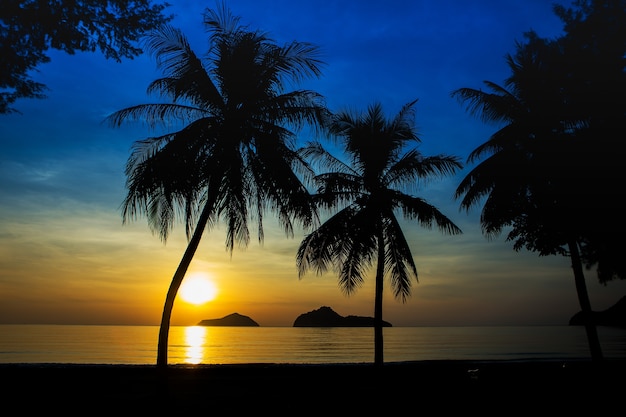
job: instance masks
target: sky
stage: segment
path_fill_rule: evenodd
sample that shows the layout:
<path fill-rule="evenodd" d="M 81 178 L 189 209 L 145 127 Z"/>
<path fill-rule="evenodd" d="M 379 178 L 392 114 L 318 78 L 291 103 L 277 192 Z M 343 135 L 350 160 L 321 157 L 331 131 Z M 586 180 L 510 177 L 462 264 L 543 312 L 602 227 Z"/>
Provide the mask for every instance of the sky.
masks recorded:
<path fill-rule="evenodd" d="M 115 129 L 103 121 L 109 114 L 130 106 L 154 101 L 145 91 L 149 83 L 161 75 L 149 54 L 118 63 L 95 53 L 66 54 L 51 50 L 51 62 L 39 67 L 33 78 L 49 87 L 46 100 L 19 100 L 15 106 L 22 114 L 0 115 L 0 324 L 90 324 L 159 325 L 168 286 L 187 244 L 183 224 L 178 224 L 165 244 L 150 231 L 145 216 L 123 224 L 120 206 L 126 194 L 124 169 L 133 142 L 154 134 L 142 124 L 128 124 Z M 419 149 L 426 156 L 441 154 L 455 155 L 465 161 L 469 153 L 498 129 L 471 116 L 449 93 L 461 87 L 482 88 L 484 79 L 502 84 L 510 73 L 504 58 L 529 29 L 548 39 L 562 33 L 562 22 L 553 14 L 551 2 L 544 0 L 430 0 L 346 1 L 312 0 L 292 1 L 231 0 L 227 5 L 243 24 L 267 32 L 279 45 L 295 40 L 319 45 L 324 63 L 322 76 L 299 86 L 322 93 L 330 110 L 363 109 L 378 101 L 390 117 L 409 101 L 417 99 L 415 124 L 421 141 Z M 523 250 L 517 253 L 503 237 L 489 241 L 480 231 L 480 206 L 469 212 L 461 211 L 453 191 L 472 166 L 467 164 L 457 175 L 423 184 L 417 195 L 428 200 L 462 229 L 463 235 L 450 236 L 403 221 L 419 275 L 405 304 L 394 298 L 386 280 L 382 318 L 396 326 L 566 325 L 580 308 L 568 257 L 541 257 Z M 258 244 L 255 235 L 248 247 L 226 252 L 223 224 L 205 234 L 183 285 L 197 276 L 209 277 L 217 291 L 215 299 L 196 306 L 178 297 L 173 310 L 172 325 L 193 325 L 203 319 L 219 318 L 235 312 L 249 316 L 262 326 L 291 326 L 298 315 L 327 305 L 341 315 L 374 316 L 374 270 L 355 294 L 344 296 L 332 271 L 318 277 L 313 271 L 299 278 L 294 256 L 305 231 L 297 230 L 294 239 L 287 238 L 268 213 L 263 244 Z M 171 24 L 181 29 L 199 56 L 207 50 L 207 36 L 202 23 L 202 13 L 215 2 L 170 0 L 169 12 L 177 15 Z M 593 269 L 585 273 L 593 310 L 605 310 L 626 294 L 626 281 L 599 283 Z"/>

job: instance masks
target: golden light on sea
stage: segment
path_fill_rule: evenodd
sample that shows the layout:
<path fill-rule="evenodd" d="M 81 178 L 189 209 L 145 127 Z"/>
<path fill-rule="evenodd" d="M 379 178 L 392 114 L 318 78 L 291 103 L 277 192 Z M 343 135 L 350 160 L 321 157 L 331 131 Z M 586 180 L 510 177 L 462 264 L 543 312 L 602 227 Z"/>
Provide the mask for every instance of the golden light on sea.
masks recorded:
<path fill-rule="evenodd" d="M 185 359 L 185 363 L 192 364 L 198 364 L 202 362 L 204 350 L 204 344 L 206 337 L 206 328 L 202 326 L 190 326 L 185 328 L 185 342 L 186 348 Z"/>

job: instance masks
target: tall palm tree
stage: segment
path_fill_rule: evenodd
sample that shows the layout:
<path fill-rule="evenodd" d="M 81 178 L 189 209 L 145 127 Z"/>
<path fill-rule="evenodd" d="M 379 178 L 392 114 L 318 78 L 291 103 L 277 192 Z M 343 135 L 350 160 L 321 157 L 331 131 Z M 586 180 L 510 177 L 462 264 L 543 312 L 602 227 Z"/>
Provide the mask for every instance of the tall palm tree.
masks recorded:
<path fill-rule="evenodd" d="M 248 220 L 254 217 L 258 223 L 258 240 L 263 241 L 263 214 L 268 207 L 276 212 L 287 235 L 292 237 L 295 220 L 305 227 L 314 226 L 318 220 L 316 208 L 301 176 L 311 172 L 307 162 L 298 155 L 295 144 L 297 130 L 305 124 L 319 125 L 328 113 L 319 94 L 308 90 L 285 91 L 285 85 L 321 74 L 317 46 L 295 41 L 279 47 L 265 33 L 249 30 L 222 4 L 218 10 L 205 10 L 204 21 L 209 33 L 210 47 L 205 59 L 197 57 L 183 34 L 173 27 L 165 26 L 147 38 L 147 49 L 155 55 L 165 77 L 152 81 L 148 93 L 158 93 L 170 101 L 165 103 L 143 104 L 121 110 L 108 117 L 115 127 L 127 120 L 145 120 L 153 127 L 162 122 L 167 126 L 180 126 L 179 130 L 135 142 L 126 169 L 128 193 L 123 204 L 123 222 L 136 218 L 139 214 L 146 215 L 150 225 L 165 243 L 176 219 L 184 220 L 189 243 L 173 276 L 166 298 L 159 332 L 157 366 L 167 366 L 168 336 L 174 300 L 205 229 L 222 220 L 227 224 L 226 248 L 232 253 L 235 244 L 249 245 Z"/>
<path fill-rule="evenodd" d="M 591 319 L 591 306 L 584 277 L 581 248 L 589 231 L 595 200 L 586 198 L 581 186 L 589 181 L 589 172 L 583 169 L 590 150 L 588 143 L 579 133 L 585 128 L 585 121 L 569 112 L 563 86 L 566 80 L 558 77 L 564 75 L 559 42 L 539 39 L 534 32 L 528 32 L 526 44 L 518 43 L 516 54 L 507 56 L 507 62 L 512 72 L 503 87 L 491 82 L 485 82 L 490 92 L 469 88 L 456 89 L 451 95 L 466 103 L 471 114 L 479 115 L 485 122 L 495 122 L 503 125 L 483 144 L 469 154 L 468 163 L 480 162 L 466 176 L 457 187 L 454 197 L 461 198 L 461 208 L 467 210 L 484 202 L 480 220 L 484 235 L 493 238 L 508 228 L 507 241 L 513 241 L 515 250 L 526 249 L 537 252 L 541 256 L 558 254 L 570 257 L 580 306 L 586 319 L 586 329 L 591 355 L 594 360 L 602 360 L 602 354 L 596 328 Z"/>
<path fill-rule="evenodd" d="M 626 209 L 626 172 L 623 168 L 623 141 L 626 118 L 626 102 L 622 100 L 611 100 L 606 97 L 623 97 L 626 93 L 626 18 L 626 0 L 577 0 L 572 3 L 572 7 L 554 5 L 555 14 L 563 21 L 565 36 L 559 39 L 563 46 L 563 54 L 569 82 L 565 90 L 568 94 L 568 106 L 588 122 L 584 130 L 577 133 L 588 138 L 581 166 L 588 172 L 583 181 L 579 182 L 579 189 L 585 189 L 585 201 L 591 202 L 585 222 L 589 224 L 589 237 L 582 249 L 581 254 L 588 269 L 596 265 L 599 282 L 605 284 L 614 279 L 626 279 L 626 265 L 623 261 L 623 255 L 626 249 L 624 238 L 626 226 L 621 219 Z"/>
<path fill-rule="evenodd" d="M 318 228 L 304 238 L 297 252 L 297 264 L 300 278 L 312 267 L 319 275 L 331 267 L 339 274 L 339 286 L 346 295 L 354 293 L 363 282 L 369 268 L 376 264 L 374 316 L 375 322 L 375 365 L 383 365 L 383 320 L 382 313 L 384 276 L 388 276 L 395 297 L 403 302 L 410 296 L 412 279 L 418 277 L 413 257 L 396 214 L 400 211 L 406 219 L 415 220 L 422 226 L 430 228 L 435 224 L 444 232 L 457 235 L 462 231 L 435 207 L 423 199 L 403 192 L 417 189 L 420 180 L 435 175 L 453 174 L 461 165 L 457 158 L 450 156 L 425 157 L 415 148 L 407 149 L 409 143 L 420 143 L 413 122 L 415 100 L 405 105 L 395 117 L 387 119 L 380 104 L 373 104 L 364 115 L 341 112 L 333 118 L 329 130 L 331 135 L 340 139 L 349 160 L 347 163 L 334 156 L 318 143 L 311 143 L 302 150 L 302 156 L 331 170 L 316 176 L 313 181 L 319 186 L 315 197 L 320 207 L 328 210 L 339 209 Z"/>

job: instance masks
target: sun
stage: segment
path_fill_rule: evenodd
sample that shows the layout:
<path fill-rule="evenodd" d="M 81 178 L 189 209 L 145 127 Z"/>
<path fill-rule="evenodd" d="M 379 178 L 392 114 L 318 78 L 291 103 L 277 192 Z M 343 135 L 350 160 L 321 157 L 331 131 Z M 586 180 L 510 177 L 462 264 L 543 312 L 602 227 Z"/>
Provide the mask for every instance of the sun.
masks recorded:
<path fill-rule="evenodd" d="M 184 279 L 178 294 L 182 300 L 189 303 L 199 305 L 214 300 L 217 295 L 217 289 L 215 285 L 208 275 L 204 273 L 195 273 Z"/>

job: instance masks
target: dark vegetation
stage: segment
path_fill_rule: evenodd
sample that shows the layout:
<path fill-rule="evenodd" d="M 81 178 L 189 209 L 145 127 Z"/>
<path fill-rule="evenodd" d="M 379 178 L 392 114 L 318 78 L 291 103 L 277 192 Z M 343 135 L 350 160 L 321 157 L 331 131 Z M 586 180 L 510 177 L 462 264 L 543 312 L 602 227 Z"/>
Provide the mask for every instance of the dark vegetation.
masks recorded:
<path fill-rule="evenodd" d="M 467 162 L 477 164 L 461 182 L 455 194 L 464 209 L 483 204 L 480 221 L 484 234 L 490 238 L 504 232 L 516 251 L 525 248 L 542 256 L 559 255 L 570 257 L 578 297 L 592 357 L 597 361 L 603 358 L 585 281 L 584 268 L 596 267 L 599 282 L 626 278 L 623 254 L 625 249 L 626 173 L 621 167 L 621 151 L 626 113 L 626 102 L 608 99 L 626 93 L 625 57 L 626 53 L 626 1 L 591 0 L 575 2 L 576 8 L 554 7 L 555 12 L 564 23 L 564 35 L 556 39 L 543 39 L 531 31 L 525 34 L 525 41 L 517 44 L 516 53 L 506 58 L 512 73 L 503 86 L 486 80 L 487 91 L 463 87 L 451 93 L 468 106 L 468 110 L 485 121 L 495 123 L 499 128 L 489 139 L 470 154 Z"/>
<path fill-rule="evenodd" d="M 40 65 L 51 61 L 47 50 L 52 49 L 60 50 L 70 54 L 77 52 L 92 52 L 99 50 L 106 58 L 120 61 L 124 58 L 132 59 L 144 51 L 136 44 L 144 35 L 171 20 L 171 16 L 163 15 L 168 3 L 154 4 L 148 0 L 84 0 L 72 1 L 2 0 L 0 11 L 0 100 L 0 114 L 16 112 L 11 106 L 17 99 L 28 98 L 45 98 L 46 85 L 32 80 L 32 74 Z"/>

